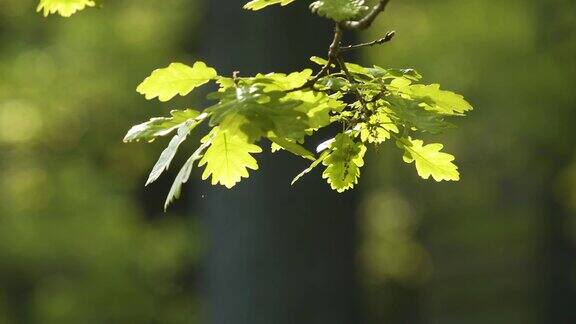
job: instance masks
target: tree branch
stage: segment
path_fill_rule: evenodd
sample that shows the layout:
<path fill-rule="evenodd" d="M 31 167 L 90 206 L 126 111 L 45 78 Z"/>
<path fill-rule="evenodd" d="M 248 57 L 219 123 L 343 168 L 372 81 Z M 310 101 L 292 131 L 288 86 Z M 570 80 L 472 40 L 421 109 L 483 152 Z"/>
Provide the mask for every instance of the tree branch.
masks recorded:
<path fill-rule="evenodd" d="M 383 12 L 386 6 L 390 0 L 380 0 L 378 4 L 374 6 L 370 12 L 366 16 L 359 20 L 355 21 L 345 21 L 340 23 L 340 25 L 343 29 L 350 30 L 362 30 L 370 27 L 373 22 L 378 16 L 382 12 Z"/>
<path fill-rule="evenodd" d="M 300 87 L 290 90 L 290 92 L 297 91 L 308 88 L 312 88 L 317 81 L 329 70 L 331 65 L 337 61 L 337 58 L 340 52 L 340 47 L 343 34 L 343 31 L 337 23 L 335 27 L 334 37 L 332 42 L 329 48 L 328 55 L 328 59 L 327 63 L 323 66 L 319 72 L 310 79 L 303 85 Z"/>
<path fill-rule="evenodd" d="M 385 43 L 391 41 L 395 35 L 395 31 L 389 31 L 384 37 L 377 40 L 371 42 L 354 45 L 346 46 L 344 46 L 340 48 L 340 52 L 344 52 L 362 48 L 367 47 L 384 44 Z"/>

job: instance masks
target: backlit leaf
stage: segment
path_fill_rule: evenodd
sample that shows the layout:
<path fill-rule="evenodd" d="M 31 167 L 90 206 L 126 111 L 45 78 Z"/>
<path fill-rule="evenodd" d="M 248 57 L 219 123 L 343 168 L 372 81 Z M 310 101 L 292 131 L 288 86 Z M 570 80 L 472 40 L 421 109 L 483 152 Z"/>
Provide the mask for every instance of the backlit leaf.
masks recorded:
<path fill-rule="evenodd" d="M 296 0 L 253 0 L 244 5 L 244 9 L 251 10 L 259 10 L 271 5 L 278 4 L 282 5 L 283 6 L 287 5 L 291 3 Z"/>
<path fill-rule="evenodd" d="M 401 123 L 409 127 L 414 127 L 418 130 L 431 133 L 436 134 L 453 127 L 453 125 L 445 121 L 445 115 L 432 111 L 427 110 L 416 101 L 405 99 L 400 97 L 390 96 L 386 98 L 390 105 L 385 106 L 391 113 L 391 115 L 399 119 Z"/>
<path fill-rule="evenodd" d="M 459 176 L 458 168 L 453 162 L 455 156 L 441 152 L 443 145 L 437 143 L 433 144 L 423 145 L 423 141 L 419 140 L 414 140 L 410 138 L 402 138 L 397 142 L 398 146 L 404 149 L 405 153 L 403 158 L 405 162 L 410 163 L 414 162 L 419 176 L 425 179 L 432 177 L 435 181 L 439 182 L 444 180 L 449 181 L 459 181 Z"/>
<path fill-rule="evenodd" d="M 145 96 L 149 100 L 157 97 L 161 101 L 168 101 L 177 95 L 184 96 L 188 94 L 195 88 L 217 78 L 217 71 L 207 66 L 202 62 L 197 62 L 191 67 L 181 63 L 172 63 L 167 68 L 157 69 L 138 86 L 137 91 Z"/>
<path fill-rule="evenodd" d="M 465 100 L 463 96 L 457 94 L 449 91 L 441 90 L 439 84 L 425 85 L 414 84 L 399 90 L 414 99 L 418 100 L 425 104 L 431 110 L 446 114 L 462 114 L 473 109 L 471 105 Z"/>
<path fill-rule="evenodd" d="M 364 164 L 364 155 L 366 151 L 366 147 L 360 143 L 356 143 L 349 135 L 343 134 L 338 134 L 330 146 L 330 152 L 322 162 L 327 167 L 323 173 L 323 178 L 327 179 L 328 183 L 330 184 L 331 188 L 339 192 L 343 192 L 354 187 L 354 185 L 358 183 L 358 179 L 360 175 L 360 169 Z"/>
<path fill-rule="evenodd" d="M 216 132 L 211 144 L 200 161 L 199 166 L 206 166 L 201 178 L 206 181 L 210 176 L 212 185 L 220 184 L 230 189 L 243 179 L 249 176 L 248 169 L 257 170 L 259 165 L 251 154 L 263 152 L 260 147 L 249 142 L 246 136 L 226 130 L 221 131 L 217 126 L 211 131 Z"/>
<path fill-rule="evenodd" d="M 87 7 L 93 7 L 97 4 L 92 0 L 40 0 L 37 10 L 38 12 L 42 11 L 44 16 L 57 13 L 64 17 L 69 17 L 78 11 L 82 10 Z"/>

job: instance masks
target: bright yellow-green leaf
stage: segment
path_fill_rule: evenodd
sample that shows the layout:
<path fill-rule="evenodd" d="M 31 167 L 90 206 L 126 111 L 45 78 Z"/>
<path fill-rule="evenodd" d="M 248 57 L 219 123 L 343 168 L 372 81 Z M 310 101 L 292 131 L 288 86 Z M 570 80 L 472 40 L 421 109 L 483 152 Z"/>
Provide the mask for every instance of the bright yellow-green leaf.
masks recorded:
<path fill-rule="evenodd" d="M 458 181 L 460 177 L 459 175 L 458 168 L 453 162 L 455 156 L 441 152 L 443 145 L 437 143 L 433 144 L 423 145 L 423 141 L 419 140 L 414 140 L 410 138 L 403 138 L 398 141 L 398 145 L 406 151 L 403 158 L 405 162 L 410 163 L 415 162 L 418 175 L 424 179 L 428 179 L 431 175 L 435 181 L 439 182 L 444 180 L 451 181 Z"/>
<path fill-rule="evenodd" d="M 177 95 L 184 96 L 188 94 L 195 88 L 207 83 L 217 77 L 217 71 L 209 67 L 204 62 L 197 62 L 191 67 L 181 63 L 172 63 L 167 68 L 157 69 L 138 86 L 137 91 L 145 96 L 149 100 L 157 97 L 161 101 L 168 101 Z"/>
<path fill-rule="evenodd" d="M 364 164 L 364 157 L 367 147 L 360 143 L 356 143 L 351 137 L 346 134 L 338 134 L 330 146 L 330 152 L 322 162 L 327 167 L 323 173 L 323 178 L 326 178 L 332 189 L 339 192 L 343 192 L 354 187 L 358 182 L 360 175 L 360 169 Z"/>
<path fill-rule="evenodd" d="M 353 74 L 359 74 L 363 75 L 370 76 L 372 77 L 370 69 L 369 69 L 357 64 L 346 62 L 345 64 L 348 70 Z M 329 62 L 325 59 L 317 56 L 312 56 L 310 59 L 312 62 L 322 66 L 324 66 Z M 334 64 L 331 65 L 334 66 Z"/>
<path fill-rule="evenodd" d="M 449 91 L 441 90 L 438 84 L 425 85 L 415 84 L 401 89 L 400 91 L 408 95 L 413 99 L 421 101 L 425 104 L 427 109 L 450 115 L 457 114 L 462 114 L 473 109 L 471 105 L 465 100 L 463 96 L 457 94 Z"/>
<path fill-rule="evenodd" d="M 235 133 L 228 130 L 224 130 L 220 131 L 219 127 L 216 127 L 211 131 L 216 132 L 211 144 L 200 161 L 199 166 L 206 166 L 201 178 L 205 180 L 212 176 L 211 181 L 212 185 L 220 184 L 230 189 L 243 179 L 249 177 L 248 169 L 257 170 L 258 168 L 257 161 L 252 157 L 251 153 L 258 153 L 262 152 L 260 147 L 249 142 L 246 137 L 241 133 Z"/>
<path fill-rule="evenodd" d="M 296 0 L 253 0 L 244 5 L 244 9 L 251 10 L 259 10 L 271 5 L 278 4 L 282 5 L 283 6 L 287 5 L 291 3 Z"/>
<path fill-rule="evenodd" d="M 395 133 L 399 132 L 398 128 L 392 121 L 388 115 L 381 111 L 371 116 L 368 123 L 359 123 L 356 128 L 359 132 L 360 137 L 362 142 L 366 142 L 370 143 L 379 144 L 383 142 L 391 137 L 391 132 Z"/>
<path fill-rule="evenodd" d="M 44 16 L 57 13 L 64 17 L 69 17 L 78 11 L 82 10 L 86 7 L 92 7 L 96 5 L 95 1 L 91 0 L 41 0 L 37 8 L 38 12 L 42 11 Z"/>
<path fill-rule="evenodd" d="M 311 69 L 306 69 L 299 72 L 294 72 L 288 75 L 281 73 L 271 73 L 264 75 L 260 74 L 255 77 L 258 78 L 269 79 L 273 81 L 266 85 L 264 89 L 266 91 L 272 91 L 276 90 L 281 91 L 286 91 L 300 87 L 306 83 L 313 73 Z"/>
<path fill-rule="evenodd" d="M 330 124 L 330 114 L 334 112 L 339 112 L 345 107 L 345 103 L 341 101 L 334 96 L 329 96 L 322 92 L 302 91 L 295 91 L 287 94 L 287 98 L 290 98 L 294 100 L 300 100 L 302 103 L 294 109 L 304 113 L 308 116 L 308 128 L 313 130 L 318 129 Z"/>

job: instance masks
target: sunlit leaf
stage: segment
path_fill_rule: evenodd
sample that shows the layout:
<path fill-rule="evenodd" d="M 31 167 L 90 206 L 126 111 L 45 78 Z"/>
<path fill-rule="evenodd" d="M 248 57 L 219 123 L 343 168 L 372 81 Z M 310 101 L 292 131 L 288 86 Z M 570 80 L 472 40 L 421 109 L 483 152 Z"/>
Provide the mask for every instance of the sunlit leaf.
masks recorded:
<path fill-rule="evenodd" d="M 172 63 L 167 68 L 157 69 L 138 86 L 137 91 L 145 96 L 149 100 L 157 97 L 161 101 L 168 101 L 177 95 L 184 96 L 188 94 L 195 88 L 204 84 L 217 77 L 217 71 L 209 67 L 204 62 L 197 62 L 191 67 L 181 63 Z"/>
<path fill-rule="evenodd" d="M 282 5 L 283 6 L 287 5 L 295 1 L 296 0 L 253 0 L 244 5 L 244 9 L 251 10 L 259 10 L 271 5 L 278 4 Z"/>
<path fill-rule="evenodd" d="M 220 184 L 228 188 L 234 187 L 241 179 L 249 176 L 248 169 L 257 170 L 259 165 L 251 154 L 263 152 L 260 147 L 249 142 L 246 136 L 240 133 L 234 133 L 229 130 L 220 130 L 217 127 L 212 130 L 216 132 L 211 144 L 200 161 L 199 166 L 206 166 L 201 178 L 206 181 L 210 176 L 212 185 Z"/>
<path fill-rule="evenodd" d="M 441 152 L 443 145 L 437 143 L 433 144 L 423 145 L 423 141 L 419 140 L 414 140 L 410 138 L 402 138 L 397 142 L 398 146 L 404 149 L 405 153 L 403 158 L 405 162 L 410 163 L 414 162 L 419 176 L 426 180 L 431 176 L 435 181 L 439 182 L 444 180 L 449 181 L 458 181 L 460 178 L 457 166 L 453 162 L 455 156 Z"/>
<path fill-rule="evenodd" d="M 446 114 L 462 114 L 473 109 L 471 105 L 465 100 L 463 96 L 457 94 L 449 91 L 441 90 L 439 84 L 425 85 L 414 84 L 399 90 L 414 99 L 418 100 L 425 104 L 431 110 Z"/>
<path fill-rule="evenodd" d="M 330 152 L 321 163 L 327 167 L 323 173 L 323 178 L 327 179 L 328 183 L 330 184 L 331 188 L 339 192 L 343 192 L 354 187 L 354 185 L 358 183 L 358 179 L 360 175 L 360 169 L 364 164 L 364 155 L 366 151 L 366 147 L 360 143 L 356 143 L 349 135 L 343 134 L 338 134 L 330 146 Z"/>
<path fill-rule="evenodd" d="M 56 13 L 64 17 L 69 17 L 78 11 L 85 9 L 87 7 L 93 7 L 97 4 L 92 0 L 40 0 L 37 10 L 38 12 L 42 11 L 44 16 Z"/>
<path fill-rule="evenodd" d="M 445 121 L 445 115 L 432 111 L 427 110 L 419 104 L 419 102 L 402 98 L 400 97 L 390 96 L 386 98 L 389 104 L 384 107 L 389 110 L 391 115 L 399 119 L 399 122 L 404 124 L 409 127 L 414 127 L 418 130 L 431 133 L 436 134 L 453 127 L 453 125 Z"/>
<path fill-rule="evenodd" d="M 379 144 L 391 138 L 391 133 L 398 133 L 399 131 L 397 126 L 392 121 L 388 115 L 382 111 L 376 113 L 370 117 L 368 122 L 359 123 L 354 130 L 358 131 L 362 142 L 366 142 L 370 143 Z"/>

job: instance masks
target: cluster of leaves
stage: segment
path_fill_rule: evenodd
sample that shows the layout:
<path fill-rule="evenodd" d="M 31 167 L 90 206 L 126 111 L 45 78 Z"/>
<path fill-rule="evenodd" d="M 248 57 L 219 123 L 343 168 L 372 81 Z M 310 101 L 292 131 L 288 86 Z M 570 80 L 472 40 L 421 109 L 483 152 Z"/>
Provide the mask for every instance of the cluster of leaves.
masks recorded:
<path fill-rule="evenodd" d="M 156 70 L 136 88 L 147 100 L 156 99 L 166 102 L 177 96 L 186 96 L 198 87 L 214 81 L 218 89 L 207 97 L 215 103 L 203 109 L 172 110 L 170 117 L 157 117 L 131 128 L 125 137 L 124 142 L 143 141 L 149 142 L 168 135 L 173 136 L 150 173 L 147 184 L 154 182 L 168 169 L 178 149 L 196 127 L 202 123 L 208 123 L 209 129 L 179 172 L 166 199 L 165 207 L 180 195 L 182 185 L 188 181 L 195 164 L 204 168 L 201 179 L 230 188 L 249 176 L 249 170 L 258 170 L 258 164 L 255 155 L 261 152 L 265 141 L 269 141 L 273 152 L 283 150 L 312 161 L 311 165 L 294 178 L 293 183 L 316 167 L 325 167 L 322 175 L 334 191 L 342 192 L 354 187 L 358 182 L 368 145 L 379 145 L 391 141 L 401 150 L 405 163 L 414 163 L 419 176 L 426 179 L 459 181 L 459 172 L 452 155 L 442 152 L 442 144 L 426 144 L 414 136 L 424 133 L 436 134 L 453 126 L 447 120 L 452 117 L 462 116 L 473 108 L 462 96 L 443 90 L 436 84 L 421 84 L 422 75 L 411 69 L 385 69 L 377 66 L 367 67 L 344 62 L 340 52 L 341 26 L 353 19 L 375 17 L 389 1 L 383 0 L 370 11 L 363 0 L 318 0 L 309 5 L 313 12 L 336 22 L 337 27 L 328 60 L 312 56 L 312 61 L 322 67 L 316 75 L 309 69 L 289 74 L 276 73 L 260 74 L 250 77 L 222 76 L 203 62 L 196 62 L 191 66 L 181 63 L 172 63 L 168 67 Z M 89 0 L 41 0 L 40 7 L 46 13 L 59 12 L 62 16 L 95 4 Z M 318 130 L 332 124 L 342 124 L 342 132 L 321 144 L 312 152 L 304 146 L 306 140 Z M 245 9 L 258 10 L 273 4 L 288 5 L 296 0 L 253 0 L 244 5 Z"/>
<path fill-rule="evenodd" d="M 310 8 L 313 12 L 321 16 L 340 22 L 358 17 L 369 9 L 364 0 L 319 0 L 311 3 Z M 284 6 L 296 1 L 294 0 L 252 0 L 243 7 L 249 10 L 259 10 L 268 6 L 278 4 Z"/>
<path fill-rule="evenodd" d="M 355 18 L 368 10 L 364 0 L 322 0 L 314 1 L 310 6 L 311 10 L 321 16 L 337 21 L 343 21 Z M 95 7 L 97 0 L 40 0 L 37 10 L 43 12 L 44 16 L 56 13 L 64 17 L 69 17 L 75 13 L 88 7 Z M 259 10 L 271 5 L 278 4 L 284 6 L 290 4 L 297 0 L 254 0 L 247 3 L 244 8 L 250 10 Z"/>
<path fill-rule="evenodd" d="M 155 71 L 136 89 L 148 99 L 157 98 L 161 101 L 168 101 L 178 95 L 185 96 L 197 87 L 215 80 L 219 90 L 207 96 L 216 103 L 200 111 L 193 109 L 173 110 L 170 117 L 156 118 L 132 128 L 125 137 L 125 141 L 152 141 L 159 137 L 175 134 L 151 172 L 147 184 L 155 181 L 169 166 L 178 149 L 193 129 L 203 122 L 207 122 L 211 129 L 202 139 L 197 150 L 192 154 L 179 173 L 169 193 L 166 204 L 179 196 L 182 184 L 188 181 L 194 163 L 204 167 L 202 179 L 210 178 L 213 185 L 219 184 L 231 188 L 249 175 L 249 170 L 258 170 L 258 165 L 254 155 L 261 152 L 263 138 L 271 142 L 273 151 L 284 150 L 313 161 L 310 167 L 297 176 L 294 181 L 321 164 L 325 168 L 323 175 L 333 189 L 342 192 L 353 187 L 358 181 L 368 144 L 381 144 L 392 139 L 403 152 L 406 163 L 414 162 L 418 173 L 424 179 L 431 177 L 437 181 L 460 179 L 453 155 L 441 152 L 442 144 L 424 144 L 421 140 L 413 139 L 411 135 L 419 133 L 437 133 L 452 126 L 445 120 L 452 116 L 460 116 L 472 108 L 461 96 L 441 89 L 438 85 L 423 85 L 417 83 L 422 77 L 412 69 L 396 70 L 374 66 L 369 68 L 346 62 L 344 71 L 331 65 L 330 71 L 311 86 L 306 86 L 312 76 L 310 69 L 285 75 L 280 73 L 261 74 L 251 77 L 224 77 L 202 62 L 196 62 L 192 67 L 179 62 Z M 319 129 L 338 122 L 343 125 L 343 131 L 317 148 L 318 157 L 303 146 L 305 139 Z M 312 61 L 323 66 L 329 62 L 313 56 Z M 353 96 L 357 98 L 348 103 L 345 99 Z"/>

